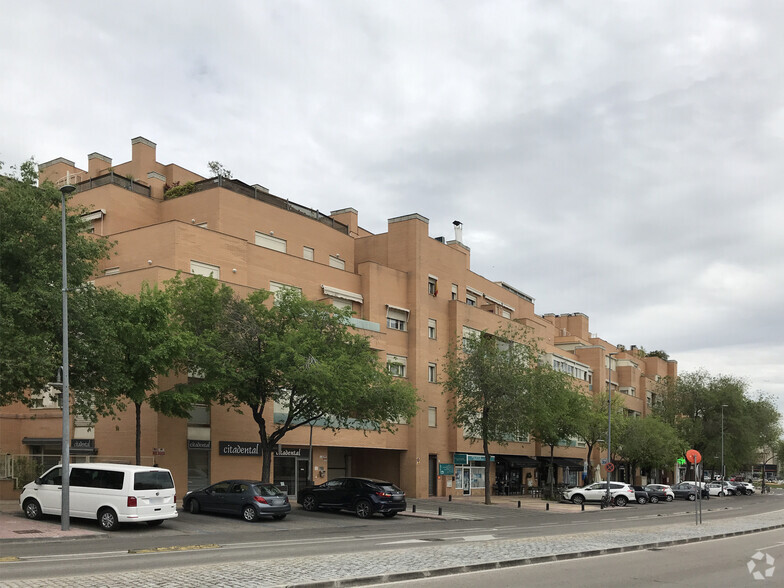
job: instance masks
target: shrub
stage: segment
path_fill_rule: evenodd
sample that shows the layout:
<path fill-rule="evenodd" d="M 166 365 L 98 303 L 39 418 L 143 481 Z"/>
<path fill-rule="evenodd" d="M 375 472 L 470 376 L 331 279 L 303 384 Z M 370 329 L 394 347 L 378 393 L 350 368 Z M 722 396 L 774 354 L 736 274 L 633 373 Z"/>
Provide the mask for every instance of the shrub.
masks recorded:
<path fill-rule="evenodd" d="M 174 199 L 196 191 L 196 186 L 194 182 L 189 181 L 184 184 L 173 187 L 164 192 L 164 200 Z"/>

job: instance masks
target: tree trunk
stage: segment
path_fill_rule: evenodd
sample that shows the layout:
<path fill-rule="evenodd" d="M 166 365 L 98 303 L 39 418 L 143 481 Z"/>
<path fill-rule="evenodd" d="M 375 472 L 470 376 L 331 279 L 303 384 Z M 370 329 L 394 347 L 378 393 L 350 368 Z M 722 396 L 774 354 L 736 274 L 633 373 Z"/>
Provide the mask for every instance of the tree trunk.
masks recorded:
<path fill-rule="evenodd" d="M 136 424 L 135 439 L 136 465 L 141 465 L 141 403 L 135 403 L 135 408 Z"/>
<path fill-rule="evenodd" d="M 273 449 L 262 439 L 260 443 L 262 461 L 261 482 L 270 483 L 271 460 Z"/>
<path fill-rule="evenodd" d="M 548 466 L 548 479 L 549 493 L 550 497 L 554 497 L 554 474 L 553 469 L 554 451 L 554 447 L 552 444 L 550 447 L 550 460 Z"/>
<path fill-rule="evenodd" d="M 492 487 L 490 477 L 490 471 L 491 457 L 489 453 L 489 447 L 486 438 L 483 441 L 483 446 L 485 461 L 485 504 L 490 506 L 491 502 L 491 489 Z"/>
<path fill-rule="evenodd" d="M 593 448 L 593 444 L 588 444 L 587 463 L 587 475 L 583 485 L 585 485 L 593 483 L 593 469 L 591 461 L 591 457 Z"/>

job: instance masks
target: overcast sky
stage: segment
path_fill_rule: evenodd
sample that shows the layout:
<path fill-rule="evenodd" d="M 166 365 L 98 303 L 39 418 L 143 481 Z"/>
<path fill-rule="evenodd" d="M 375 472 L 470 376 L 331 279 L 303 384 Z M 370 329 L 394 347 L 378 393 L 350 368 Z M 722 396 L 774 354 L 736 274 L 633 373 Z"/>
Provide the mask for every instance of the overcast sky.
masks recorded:
<path fill-rule="evenodd" d="M 430 219 L 430 235 L 454 238 L 452 220 L 464 222 L 463 242 L 472 249 L 472 270 L 492 280 L 503 280 L 535 298 L 537 314 L 581 312 L 590 316 L 590 331 L 614 343 L 667 351 L 682 372 L 700 369 L 747 378 L 751 393 L 775 394 L 784 413 L 784 356 L 782 293 L 784 285 L 784 204 L 780 179 L 784 157 L 784 4 L 780 2 L 645 2 L 335 1 L 199 2 L 195 1 L 51 2 L 0 0 L 0 53 L 3 57 L 0 98 L 0 158 L 7 166 L 33 156 L 40 162 L 63 156 L 86 170 L 88 153 L 96 151 L 120 163 L 130 159 L 130 139 L 140 135 L 156 143 L 158 160 L 208 175 L 207 161 L 218 160 L 243 182 L 263 184 L 275 194 L 326 213 L 345 207 L 357 208 L 361 227 L 375 233 L 386 231 L 387 219 L 416 212 Z"/>

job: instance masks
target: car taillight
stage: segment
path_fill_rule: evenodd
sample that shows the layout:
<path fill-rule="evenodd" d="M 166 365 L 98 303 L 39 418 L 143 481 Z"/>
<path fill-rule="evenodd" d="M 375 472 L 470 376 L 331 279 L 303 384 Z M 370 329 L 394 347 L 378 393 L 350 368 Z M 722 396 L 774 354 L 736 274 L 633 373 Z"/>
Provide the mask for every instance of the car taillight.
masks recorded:
<path fill-rule="evenodd" d="M 128 496 L 127 499 L 127 507 L 137 507 L 137 498 L 134 496 Z"/>
<path fill-rule="evenodd" d="M 264 504 L 268 504 L 264 497 L 260 496 L 254 496 L 254 500 L 257 502 Z"/>
<path fill-rule="evenodd" d="M 383 498 L 391 498 L 392 496 L 391 494 L 379 491 L 380 492 L 375 492 L 376 495 Z"/>
<path fill-rule="evenodd" d="M 177 499 L 177 497 L 175 493 L 174 498 L 174 500 L 173 500 L 176 505 Z"/>
<path fill-rule="evenodd" d="M 284 496 L 284 501 L 285 503 L 289 503 L 289 499 L 288 496 Z"/>

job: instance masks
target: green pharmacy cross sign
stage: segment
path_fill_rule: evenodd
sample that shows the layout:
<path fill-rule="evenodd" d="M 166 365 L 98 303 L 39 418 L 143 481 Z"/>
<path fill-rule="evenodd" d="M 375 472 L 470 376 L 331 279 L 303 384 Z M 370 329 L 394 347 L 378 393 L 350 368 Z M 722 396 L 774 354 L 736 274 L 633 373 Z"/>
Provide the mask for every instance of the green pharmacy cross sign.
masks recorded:
<path fill-rule="evenodd" d="M 678 465 L 682 465 L 680 466 L 686 465 L 686 463 L 687 463 L 685 458 L 678 458 L 677 461 Z"/>

